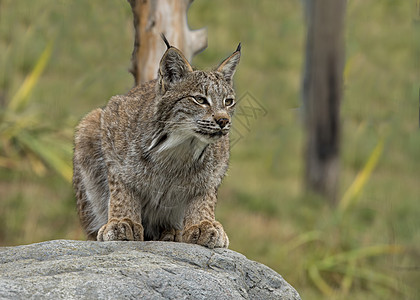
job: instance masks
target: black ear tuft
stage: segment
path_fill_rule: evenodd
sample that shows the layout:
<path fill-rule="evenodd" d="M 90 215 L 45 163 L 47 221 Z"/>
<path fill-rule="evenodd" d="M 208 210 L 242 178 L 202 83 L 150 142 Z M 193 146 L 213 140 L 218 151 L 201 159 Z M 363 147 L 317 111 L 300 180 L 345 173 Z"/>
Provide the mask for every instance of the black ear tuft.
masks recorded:
<path fill-rule="evenodd" d="M 167 47 L 167 49 L 171 48 L 171 46 L 168 41 L 164 34 L 162 33 L 161 32 L 161 36 Z"/>
<path fill-rule="evenodd" d="M 217 71 L 223 74 L 224 77 L 227 82 L 232 85 L 233 81 L 233 76 L 236 70 L 236 68 L 240 60 L 241 52 L 241 44 L 240 42 L 235 52 L 223 61 L 216 70 Z"/>
<path fill-rule="evenodd" d="M 236 51 L 234 52 L 240 52 L 241 50 L 241 42 L 240 42 L 237 47 Z"/>

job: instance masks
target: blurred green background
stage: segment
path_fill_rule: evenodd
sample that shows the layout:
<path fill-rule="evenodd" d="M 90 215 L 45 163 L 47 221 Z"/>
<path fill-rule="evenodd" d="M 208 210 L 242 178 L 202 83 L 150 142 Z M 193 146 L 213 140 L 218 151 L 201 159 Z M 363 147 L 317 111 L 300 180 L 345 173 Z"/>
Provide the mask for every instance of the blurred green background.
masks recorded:
<path fill-rule="evenodd" d="M 305 193 L 302 185 L 304 136 L 300 110 L 300 86 L 304 55 L 305 29 L 301 2 L 296 0 L 270 1 L 248 1 L 196 0 L 188 12 L 190 28 L 208 27 L 208 48 L 193 59 L 193 64 L 199 68 L 208 68 L 215 65 L 234 50 L 238 42 L 242 42 L 242 59 L 235 80 L 238 97 L 261 105 L 267 113 L 257 115 L 246 129 L 237 115 L 235 130 L 240 138 L 232 150 L 230 171 L 219 192 L 217 215 L 231 238 L 231 248 L 276 270 L 299 291 L 303 299 L 418 299 L 420 276 L 420 138 L 418 126 L 418 104 L 420 41 L 418 1 L 348 1 L 346 24 L 346 59 L 342 120 L 340 199 L 348 204 L 342 211 L 329 207 L 325 199 Z M 94 108 L 105 105 L 111 95 L 127 93 L 134 81 L 128 71 L 133 43 L 132 15 L 128 1 L 22 1 L 0 0 L 0 246 L 19 245 L 54 239 L 84 239 L 77 217 L 71 182 L 72 131 L 82 116 Z"/>

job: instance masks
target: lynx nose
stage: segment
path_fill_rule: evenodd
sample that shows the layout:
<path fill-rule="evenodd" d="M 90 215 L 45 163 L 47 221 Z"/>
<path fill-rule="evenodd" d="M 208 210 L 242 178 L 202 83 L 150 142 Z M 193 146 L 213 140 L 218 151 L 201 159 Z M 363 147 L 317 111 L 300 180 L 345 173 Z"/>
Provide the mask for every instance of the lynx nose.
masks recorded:
<path fill-rule="evenodd" d="M 220 118 L 215 118 L 216 123 L 222 128 L 223 128 L 229 123 L 229 119 L 227 118 L 222 117 Z"/>

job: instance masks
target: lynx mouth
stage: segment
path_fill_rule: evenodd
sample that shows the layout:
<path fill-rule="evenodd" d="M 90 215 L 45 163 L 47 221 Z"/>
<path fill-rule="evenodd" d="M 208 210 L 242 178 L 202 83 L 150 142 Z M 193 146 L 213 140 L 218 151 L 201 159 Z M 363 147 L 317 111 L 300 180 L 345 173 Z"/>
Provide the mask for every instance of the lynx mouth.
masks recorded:
<path fill-rule="evenodd" d="M 195 130 L 195 132 L 203 136 L 213 138 L 220 138 L 220 137 L 225 135 L 229 132 L 227 131 L 225 131 L 219 130 L 215 132 L 207 132 L 199 130 Z"/>

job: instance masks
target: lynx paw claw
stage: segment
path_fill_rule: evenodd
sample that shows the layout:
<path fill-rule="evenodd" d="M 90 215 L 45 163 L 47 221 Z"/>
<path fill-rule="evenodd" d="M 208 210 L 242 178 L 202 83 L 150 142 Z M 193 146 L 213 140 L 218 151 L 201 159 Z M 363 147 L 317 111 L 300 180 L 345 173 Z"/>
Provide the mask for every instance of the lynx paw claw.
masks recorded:
<path fill-rule="evenodd" d="M 219 222 L 215 221 L 210 221 L 204 220 L 199 223 L 185 228 L 183 233 L 182 240 L 183 242 L 197 244 L 211 248 L 227 248 L 229 244 L 229 240 L 222 226 Z"/>
<path fill-rule="evenodd" d="M 161 235 L 160 240 L 161 241 L 168 241 L 179 242 L 182 240 L 181 231 L 175 229 L 172 229 L 164 231 Z"/>
<path fill-rule="evenodd" d="M 98 233 L 97 240 L 100 241 L 143 241 L 143 228 L 141 224 L 134 222 L 128 218 L 120 219 L 112 218 L 114 219 L 109 220 L 107 224 L 103 225 L 100 229 Z"/>

